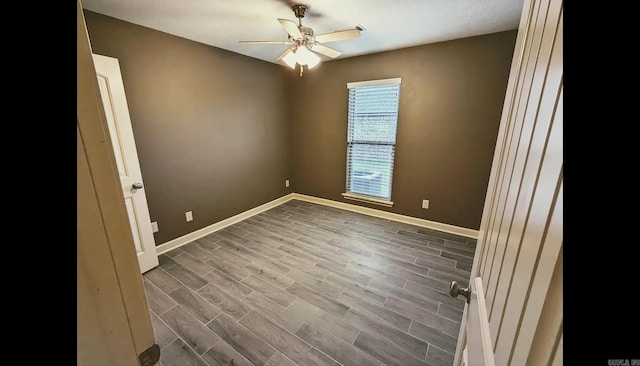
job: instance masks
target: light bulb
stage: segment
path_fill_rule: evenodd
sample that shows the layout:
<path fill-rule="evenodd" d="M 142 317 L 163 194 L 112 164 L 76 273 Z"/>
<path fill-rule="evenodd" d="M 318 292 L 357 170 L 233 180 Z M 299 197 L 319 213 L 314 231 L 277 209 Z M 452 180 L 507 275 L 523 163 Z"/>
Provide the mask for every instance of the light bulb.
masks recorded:
<path fill-rule="evenodd" d="M 296 59 L 298 64 L 305 65 L 309 64 L 311 68 L 316 65 L 320 60 L 320 58 L 309 50 L 306 46 L 300 46 L 295 52 Z"/>
<path fill-rule="evenodd" d="M 299 46 L 294 52 L 296 60 L 297 63 L 301 65 L 306 65 L 307 61 L 306 60 L 306 54 L 309 53 L 308 49 L 304 46 Z"/>
<path fill-rule="evenodd" d="M 311 69 L 317 65 L 320 61 L 320 57 L 311 52 L 309 52 L 311 56 L 313 56 L 307 64 L 308 69 Z"/>
<path fill-rule="evenodd" d="M 290 68 L 295 69 L 296 59 L 296 57 L 293 51 L 291 51 L 287 53 L 282 59 Z"/>

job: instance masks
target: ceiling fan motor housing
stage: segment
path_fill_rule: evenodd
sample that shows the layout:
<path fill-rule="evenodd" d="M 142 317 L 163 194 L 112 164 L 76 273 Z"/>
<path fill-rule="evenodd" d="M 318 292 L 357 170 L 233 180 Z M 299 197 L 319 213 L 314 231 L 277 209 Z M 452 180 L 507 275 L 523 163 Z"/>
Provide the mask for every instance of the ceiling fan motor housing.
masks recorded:
<path fill-rule="evenodd" d="M 303 18 L 308 8 L 304 5 L 294 5 L 293 4 L 292 9 L 294 13 L 297 18 Z"/>

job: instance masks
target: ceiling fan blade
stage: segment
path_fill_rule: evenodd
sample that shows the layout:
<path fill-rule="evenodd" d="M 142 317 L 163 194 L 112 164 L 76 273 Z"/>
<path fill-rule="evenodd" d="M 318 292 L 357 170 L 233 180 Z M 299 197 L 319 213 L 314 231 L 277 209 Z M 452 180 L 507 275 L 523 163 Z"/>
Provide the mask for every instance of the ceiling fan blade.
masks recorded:
<path fill-rule="evenodd" d="M 360 38 L 360 31 L 356 29 L 351 29 L 349 30 L 339 31 L 328 33 L 317 35 L 315 36 L 315 40 L 320 43 L 325 43 L 338 41 L 356 38 Z"/>
<path fill-rule="evenodd" d="M 319 44 L 313 44 L 315 45 L 310 45 L 310 49 L 315 52 L 317 52 L 327 56 L 331 58 L 335 58 L 343 54 L 339 51 L 329 47 Z"/>
<path fill-rule="evenodd" d="M 298 27 L 295 22 L 285 19 L 277 18 L 280 23 L 286 30 L 291 37 L 295 39 L 303 38 L 303 36 L 298 28 Z"/>
<path fill-rule="evenodd" d="M 239 41 L 239 43 L 244 44 L 276 44 L 281 45 L 292 44 L 292 42 L 288 41 Z"/>

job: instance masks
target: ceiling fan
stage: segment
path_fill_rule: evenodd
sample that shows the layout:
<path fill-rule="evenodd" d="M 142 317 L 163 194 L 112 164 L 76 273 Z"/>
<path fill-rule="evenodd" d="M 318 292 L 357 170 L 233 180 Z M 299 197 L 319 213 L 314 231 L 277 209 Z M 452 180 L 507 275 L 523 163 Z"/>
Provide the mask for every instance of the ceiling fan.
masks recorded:
<path fill-rule="evenodd" d="M 277 61 L 281 60 L 291 68 L 295 70 L 296 64 L 300 64 L 300 76 L 302 76 L 304 64 L 309 69 L 315 67 L 320 61 L 320 57 L 313 52 L 315 52 L 333 58 L 340 56 L 342 52 L 326 46 L 322 44 L 350 39 L 359 38 L 361 28 L 357 28 L 316 35 L 314 35 L 313 29 L 302 26 L 301 21 L 308 9 L 305 5 L 296 4 L 291 7 L 295 15 L 298 19 L 298 24 L 290 20 L 278 18 L 278 20 L 288 33 L 288 39 L 285 41 L 240 41 L 240 43 L 249 44 L 267 44 L 292 45 L 276 58 Z"/>

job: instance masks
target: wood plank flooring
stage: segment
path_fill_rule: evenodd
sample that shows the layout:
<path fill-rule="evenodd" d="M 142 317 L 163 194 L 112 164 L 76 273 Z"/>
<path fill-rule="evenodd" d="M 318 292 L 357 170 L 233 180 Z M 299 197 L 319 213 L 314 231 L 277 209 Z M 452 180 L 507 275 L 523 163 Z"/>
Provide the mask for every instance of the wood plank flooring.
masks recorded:
<path fill-rule="evenodd" d="M 448 295 L 449 282 L 455 280 L 467 286 L 476 240 L 297 200 L 293 200 L 159 256 L 160 265 L 143 275 L 146 292 L 157 342 L 161 349 L 161 361 L 164 366 L 200 365 L 205 366 L 239 365 L 276 366 L 346 365 L 361 366 L 452 365 L 464 302 Z"/>

